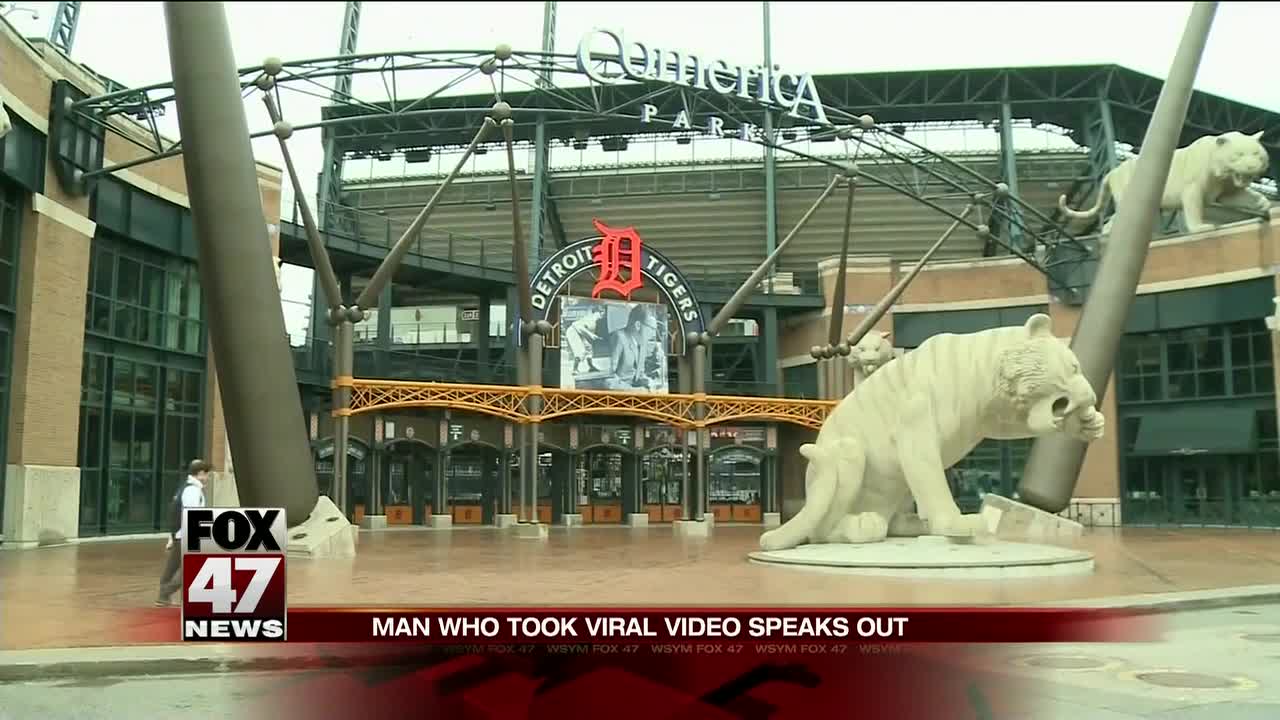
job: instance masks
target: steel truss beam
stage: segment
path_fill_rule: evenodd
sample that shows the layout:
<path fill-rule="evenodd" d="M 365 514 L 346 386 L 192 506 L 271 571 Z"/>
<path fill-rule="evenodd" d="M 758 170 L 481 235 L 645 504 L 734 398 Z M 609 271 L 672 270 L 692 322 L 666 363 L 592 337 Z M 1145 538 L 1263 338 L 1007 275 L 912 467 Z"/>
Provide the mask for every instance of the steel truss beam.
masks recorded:
<path fill-rule="evenodd" d="M 1006 116 L 1070 128 L 1080 126 L 1079 103 L 1098 104 L 1099 90 L 1120 95 L 1136 113 L 1149 104 L 1142 76 L 1112 66 L 1076 68 L 826 76 L 817 79 L 834 128 L 803 127 L 807 141 L 843 143 L 847 157 L 862 150 L 869 164 L 877 157 L 895 162 L 858 173 L 863 180 L 911 197 L 976 231 L 982 225 L 995 226 L 991 244 L 1024 259 L 1058 286 L 1066 284 L 1054 266 L 1075 263 L 1087 249 L 1045 213 L 1021 200 L 1015 192 L 995 193 L 998 181 L 885 128 L 896 120 L 917 122 L 953 119 L 960 106 L 998 111 L 1000 98 L 1008 98 Z M 466 147 L 473 128 L 491 111 L 491 103 L 479 104 L 477 96 L 445 96 L 445 91 L 480 73 L 502 74 L 502 88 L 529 88 L 501 93 L 514 112 L 544 117 L 546 122 L 518 124 L 511 141 L 532 141 L 540 124 L 549 138 L 568 139 L 581 128 L 612 134 L 672 134 L 671 118 L 682 109 L 694 120 L 691 132 L 709 132 L 702 118 L 715 115 L 734 125 L 762 126 L 766 109 L 747 101 L 674 85 L 632 84 L 564 88 L 554 82 L 566 73 L 580 78 L 573 55 L 512 51 L 497 64 L 493 50 L 350 54 L 281 64 L 276 87 L 301 91 L 325 78 L 382 72 L 390 99 L 371 103 L 346 95 L 318 121 L 294 129 L 324 128 L 343 156 L 386 151 L 387 144 L 397 149 Z M 173 97 L 168 83 L 89 98 L 73 104 L 71 109 L 119 133 L 106 122 L 114 113 L 160 108 Z M 395 95 L 395 74 L 413 71 L 443 71 L 451 78 L 425 97 L 404 100 Z M 812 155 L 785 138 L 796 128 L 780 127 L 774 139 L 757 132 L 749 140 L 844 172 L 847 161 Z M 1260 112 L 1214 110 L 1221 99 L 1200 97 L 1202 122 L 1254 122 Z M 166 142 L 155 133 L 150 157 L 84 174 L 89 178 L 181 152 L 180 144 Z M 877 108 L 887 114 L 860 133 L 863 117 L 838 107 Z M 987 196 L 971 220 L 958 216 L 958 207 L 977 195 Z M 256 66 L 240 70 L 242 87 L 251 93 L 263 69 Z M 653 104 L 665 121 L 641 122 L 642 107 Z M 322 213 L 333 208 L 322 199 Z"/>
<path fill-rule="evenodd" d="M 569 416 L 598 414 L 643 417 L 680 428 L 699 429 L 719 424 L 749 420 L 786 422 L 818 430 L 835 403 L 831 401 L 673 393 L 660 395 L 606 391 L 572 390 L 523 386 L 498 386 L 347 378 L 335 381 L 337 386 L 351 392 L 351 406 L 334 412 L 341 417 L 397 408 L 447 408 L 486 414 L 521 424 L 538 423 Z M 696 417 L 695 410 L 700 403 L 706 407 L 702 417 Z M 528 401 L 540 398 L 542 403 L 536 406 Z"/>
<path fill-rule="evenodd" d="M 57 4 L 53 23 L 48 38 L 50 43 L 67 56 L 70 56 L 73 47 L 78 26 L 79 15 L 82 3 L 62 1 Z"/>
<path fill-rule="evenodd" d="M 320 226 L 325 229 L 351 230 L 341 222 L 348 219 L 344 214 L 331 219 L 328 208 L 341 204 L 343 156 L 337 148 L 336 141 L 331 132 L 325 132 L 324 136 L 322 168 L 318 185 Z M 362 3 L 350 1 L 346 3 L 339 47 L 340 55 L 350 55 L 355 53 L 357 45 Z M 342 102 L 351 97 L 352 75 L 336 75 L 331 100 L 336 103 Z"/>

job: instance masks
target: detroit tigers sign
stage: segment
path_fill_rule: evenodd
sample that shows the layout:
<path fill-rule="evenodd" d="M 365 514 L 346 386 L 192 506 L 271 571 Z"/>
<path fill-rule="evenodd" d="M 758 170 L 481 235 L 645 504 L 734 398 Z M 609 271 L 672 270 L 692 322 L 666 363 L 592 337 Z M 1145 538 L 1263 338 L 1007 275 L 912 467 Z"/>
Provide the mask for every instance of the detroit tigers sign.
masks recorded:
<path fill-rule="evenodd" d="M 543 261 L 531 279 L 531 302 L 534 309 L 534 320 L 548 320 L 557 296 L 570 280 L 584 272 L 593 271 L 597 276 L 590 295 L 597 299 L 607 292 L 628 301 L 634 292 L 649 283 L 653 285 L 666 300 L 673 315 L 680 323 L 684 338 L 691 332 L 702 333 L 706 329 L 701 308 L 688 282 L 673 263 L 659 252 L 646 245 L 634 227 L 613 227 L 593 218 L 593 224 L 600 235 L 571 243 Z"/>

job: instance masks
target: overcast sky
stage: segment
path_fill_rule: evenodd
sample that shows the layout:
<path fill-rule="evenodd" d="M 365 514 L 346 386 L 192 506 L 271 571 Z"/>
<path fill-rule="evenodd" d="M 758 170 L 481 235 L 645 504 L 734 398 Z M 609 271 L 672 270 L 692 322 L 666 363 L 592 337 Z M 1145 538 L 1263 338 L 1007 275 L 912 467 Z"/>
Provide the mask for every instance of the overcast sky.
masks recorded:
<path fill-rule="evenodd" d="M 787 2 L 772 4 L 772 57 L 785 71 L 821 73 L 1072 64 L 1115 63 L 1159 77 L 1166 75 L 1191 3 L 979 3 L 819 3 Z M 559 2 L 556 50 L 572 53 L 583 33 L 597 26 L 626 31 L 628 37 L 745 65 L 759 64 L 763 53 L 762 6 L 760 2 Z M 539 50 L 543 2 L 365 2 L 360 30 L 358 52 L 434 49 L 489 49 L 502 42 L 527 50 Z M 129 87 L 165 81 L 171 78 L 162 3 L 88 2 L 83 7 L 72 58 Z M 1280 84 L 1274 82 L 1268 43 L 1270 28 L 1280 27 L 1280 3 L 1221 3 L 1196 85 L 1201 90 L 1273 110 L 1280 110 Z M 226 3 L 238 66 L 254 65 L 271 55 L 292 61 L 336 54 L 344 6 L 342 2 Z M 321 162 L 319 130 L 296 134 L 291 144 L 304 187 L 312 193 Z M 28 35 L 47 35 L 57 3 L 16 3 L 39 13 L 9 12 L 6 19 Z M 292 94 L 285 97 L 285 116 L 295 124 L 316 121 L 323 98 Z M 356 82 L 357 95 L 374 99 L 385 96 L 377 75 Z M 281 165 L 274 140 L 255 142 L 255 153 L 260 160 Z M 246 105 L 251 130 L 268 126 L 260 100 Z M 165 133 L 177 137 L 176 116 L 164 117 Z M 440 76 L 421 79 L 423 91 L 441 85 Z M 289 283 L 305 296 L 310 282 Z M 412 85 L 400 87 L 400 97 L 412 96 Z"/>

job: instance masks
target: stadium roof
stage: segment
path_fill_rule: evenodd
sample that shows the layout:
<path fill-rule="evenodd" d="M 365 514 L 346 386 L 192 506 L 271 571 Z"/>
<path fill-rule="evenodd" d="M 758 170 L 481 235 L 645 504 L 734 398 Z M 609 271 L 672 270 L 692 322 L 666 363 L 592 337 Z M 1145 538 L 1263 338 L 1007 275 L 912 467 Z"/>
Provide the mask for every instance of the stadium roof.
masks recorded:
<path fill-rule="evenodd" d="M 854 114 L 869 113 L 882 125 L 961 120 L 993 120 L 999 117 L 1001 103 L 1007 100 L 1015 118 L 1066 128 L 1081 146 L 1091 105 L 1106 99 L 1118 142 L 1140 146 L 1164 81 L 1115 64 L 834 74 L 814 77 L 824 105 Z M 594 137 L 673 132 L 668 125 L 638 122 L 639 106 L 644 102 L 658 106 L 658 116 L 670 117 L 683 108 L 693 117 L 716 114 L 739 121 L 763 124 L 763 107 L 752 101 L 652 82 L 527 90 L 502 94 L 519 115 L 521 108 L 556 111 L 546 122 L 550 137 L 569 141 L 583 127 Z M 467 144 L 494 102 L 492 93 L 434 97 L 396 104 L 446 112 L 398 117 L 387 102 L 327 106 L 322 111 L 324 119 L 370 115 L 369 119 L 334 127 L 337 151 L 357 156 L 386 151 L 390 144 L 398 149 Z M 1236 130 L 1243 132 L 1273 131 L 1264 141 L 1272 156 L 1272 176 L 1280 166 L 1280 114 L 1200 91 L 1193 92 L 1180 146 L 1204 135 Z M 532 141 L 533 124 L 516 122 L 515 139 Z"/>

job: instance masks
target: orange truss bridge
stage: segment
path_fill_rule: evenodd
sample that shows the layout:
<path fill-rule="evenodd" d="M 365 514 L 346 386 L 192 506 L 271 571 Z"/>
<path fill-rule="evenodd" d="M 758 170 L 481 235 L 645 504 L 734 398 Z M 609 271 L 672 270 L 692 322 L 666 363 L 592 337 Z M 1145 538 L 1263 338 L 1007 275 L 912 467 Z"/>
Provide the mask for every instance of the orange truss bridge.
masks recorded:
<path fill-rule="evenodd" d="M 340 378 L 332 383 L 335 388 L 351 389 L 350 408 L 333 411 L 335 415 L 350 415 L 400 408 L 445 408 L 487 414 L 518 423 L 543 422 L 566 416 L 599 414 L 642 417 L 681 428 L 698 428 L 735 421 L 777 421 L 818 429 L 835 405 L 834 401 L 686 394 L 653 394 L 584 390 L 569 390 L 523 386 L 503 386 Z M 700 420 L 696 417 L 699 404 L 705 409 Z M 541 408 L 529 400 L 542 398 Z"/>

